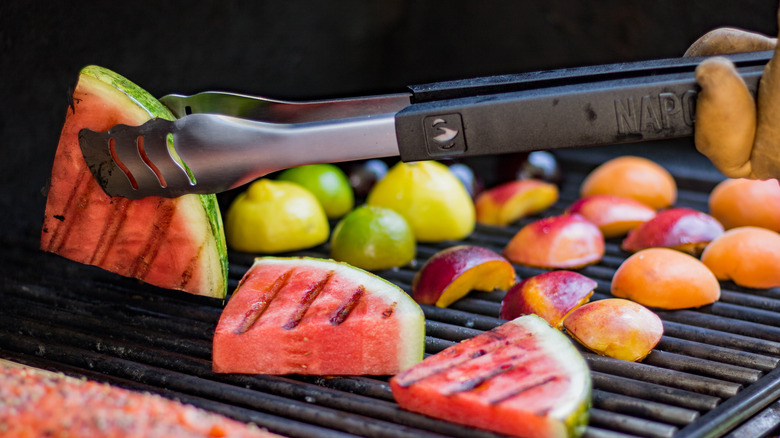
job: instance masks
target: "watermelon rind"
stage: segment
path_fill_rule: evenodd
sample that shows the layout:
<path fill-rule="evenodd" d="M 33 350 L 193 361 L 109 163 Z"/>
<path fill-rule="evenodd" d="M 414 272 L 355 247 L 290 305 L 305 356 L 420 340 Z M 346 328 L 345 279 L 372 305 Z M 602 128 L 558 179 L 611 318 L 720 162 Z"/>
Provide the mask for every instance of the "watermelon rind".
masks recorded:
<path fill-rule="evenodd" d="M 77 133 L 82 128 L 104 130 L 116 123 L 141 123 L 152 118 L 175 119 L 174 115 L 160 102 L 133 82 L 104 67 L 89 64 L 80 71 L 55 158 L 41 237 L 41 248 L 81 263 L 92 264 L 124 276 L 135 277 L 157 286 L 218 298 L 226 297 L 228 268 L 227 249 L 220 209 L 215 194 L 187 195 L 171 200 L 150 197 L 136 201 L 106 196 L 92 178 L 78 146 Z M 167 231 L 152 231 L 162 236 L 154 253 L 146 253 L 142 242 L 134 244 L 138 236 L 123 234 L 128 220 L 142 228 L 145 220 L 147 227 L 156 227 L 151 217 L 142 217 L 154 211 L 169 212 L 171 220 L 180 225 L 173 240 L 168 240 Z M 103 226 L 112 226 L 114 234 L 122 237 L 122 246 L 102 242 L 91 230 L 98 230 Z M 128 218 L 111 219 L 111 210 L 145 212 Z M 90 181 L 82 180 L 85 173 Z"/>

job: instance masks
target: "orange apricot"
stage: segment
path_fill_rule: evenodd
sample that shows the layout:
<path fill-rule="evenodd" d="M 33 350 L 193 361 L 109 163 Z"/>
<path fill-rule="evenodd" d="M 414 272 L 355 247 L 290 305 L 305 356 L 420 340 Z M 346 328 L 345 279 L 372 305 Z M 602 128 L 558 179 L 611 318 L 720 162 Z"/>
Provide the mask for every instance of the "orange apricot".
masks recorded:
<path fill-rule="evenodd" d="M 584 197 L 601 194 L 623 196 L 637 200 L 657 210 L 675 204 L 677 196 L 677 189 L 675 180 L 667 170 L 655 162 L 646 158 L 635 156 L 622 156 L 610 160 L 600 165 L 587 175 L 580 188 L 580 196 Z"/>
<path fill-rule="evenodd" d="M 737 178 L 739 179 L 727 179 L 719 183 L 711 192 L 709 198 L 709 208 L 711 216 L 715 217 L 726 229 L 744 226 L 756 226 L 780 232 L 780 184 L 777 179 L 763 180 Z"/>
<path fill-rule="evenodd" d="M 780 286 L 780 233 L 757 227 L 738 227 L 727 231 L 708 245 L 701 256 L 702 261 L 719 280 L 730 280 L 741 286 L 752 288 L 768 288 Z"/>
<path fill-rule="evenodd" d="M 720 298 L 720 284 L 708 267 L 698 259 L 688 254 L 668 248 L 650 248 L 638 252 L 627 258 L 617 269 L 612 279 L 611 292 L 615 297 L 630 299 L 650 308 L 676 309 L 693 308 L 711 304 Z"/>

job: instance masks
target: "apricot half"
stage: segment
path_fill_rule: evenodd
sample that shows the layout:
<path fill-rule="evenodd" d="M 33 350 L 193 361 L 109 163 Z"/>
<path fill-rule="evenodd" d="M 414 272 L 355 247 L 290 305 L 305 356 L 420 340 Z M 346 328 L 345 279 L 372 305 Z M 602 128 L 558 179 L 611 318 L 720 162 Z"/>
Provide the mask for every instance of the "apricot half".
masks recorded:
<path fill-rule="evenodd" d="M 727 231 L 721 236 L 710 243 L 705 249 L 701 257 L 702 262 L 711 270 L 715 277 L 721 280 L 730 280 L 741 286 L 752 288 L 768 288 L 780 286 L 780 234 L 771 230 L 755 227 L 738 227 Z"/>
<path fill-rule="evenodd" d="M 559 195 L 558 187 L 554 184 L 539 180 L 531 179 L 526 179 L 507 182 L 484 191 L 477 196 L 475 201 L 476 215 L 477 222 L 483 224 L 504 226 L 516 221 L 521 218 L 544 211 L 556 203 Z"/>
<path fill-rule="evenodd" d="M 499 315 L 501 319 L 511 320 L 522 315 L 535 314 L 548 321 L 553 327 L 560 328 L 566 315 L 589 300 L 597 286 L 597 282 L 581 274 L 571 271 L 557 270 L 539 274 L 521 281 L 508 290 L 502 302 Z"/>
<path fill-rule="evenodd" d="M 563 324 L 568 333 L 585 347 L 598 354 L 629 361 L 638 361 L 644 359 L 659 342 L 663 334 L 663 323 L 657 315 L 642 305 L 625 299 L 614 298 L 591 302 L 577 308 L 566 317 Z"/>
<path fill-rule="evenodd" d="M 651 248 L 637 252 L 626 259 L 617 269 L 612 279 L 611 292 L 616 297 L 629 299 L 652 308 L 674 309 L 693 308 L 711 304 L 720 298 L 720 284 L 708 267 L 698 259 L 688 254 L 668 248 Z"/>
<path fill-rule="evenodd" d="M 515 263 L 523 265 L 551 269 L 562 269 L 577 268 L 598 262 L 603 256 L 605 249 L 604 238 L 597 226 L 578 214 L 564 214 L 557 216 L 551 216 L 533 222 L 520 229 L 512 238 L 504 249 L 503 253 L 506 258 Z"/>
<path fill-rule="evenodd" d="M 723 234 L 723 226 L 714 218 L 708 214 L 687 208 L 671 208 L 660 212 L 653 218 L 631 231 L 622 243 L 621 248 L 629 252 L 633 252 L 652 247 L 665 247 L 674 249 L 698 256 L 709 242 Z"/>
<path fill-rule="evenodd" d="M 636 156 L 621 156 L 610 160 L 600 165 L 587 175 L 580 187 L 580 197 L 602 194 L 617 195 L 635 199 L 657 210 L 674 204 L 677 197 L 677 189 L 675 180 L 665 168 L 651 160 Z"/>
<path fill-rule="evenodd" d="M 711 192 L 708 200 L 710 213 L 714 217 L 727 229 L 744 226 L 756 226 L 780 232 L 780 185 L 776 179 L 765 180 L 745 179 L 726 179 L 718 184 Z"/>
<path fill-rule="evenodd" d="M 598 226 L 605 238 L 622 236 L 656 216 L 656 211 L 649 206 L 634 199 L 622 196 L 612 195 L 592 195 L 575 201 L 566 211 L 579 214 Z"/>
<path fill-rule="evenodd" d="M 472 290 L 476 290 L 489 292 L 498 289 L 505 290 L 511 287 L 515 282 L 516 274 L 514 268 L 509 261 L 497 253 L 487 248 L 470 245 L 459 245 L 442 250 L 430 257 L 413 278 L 412 287 L 412 297 L 419 303 L 446 307 L 464 296 Z"/>

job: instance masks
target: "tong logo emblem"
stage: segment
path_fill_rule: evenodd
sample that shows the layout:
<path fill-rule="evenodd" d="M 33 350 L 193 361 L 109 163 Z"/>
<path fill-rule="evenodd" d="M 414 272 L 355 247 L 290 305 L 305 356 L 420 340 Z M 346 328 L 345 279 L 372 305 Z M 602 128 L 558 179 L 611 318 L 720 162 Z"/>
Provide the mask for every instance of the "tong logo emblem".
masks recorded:
<path fill-rule="evenodd" d="M 462 119 L 460 114 L 456 113 L 424 117 L 424 121 L 425 137 L 427 142 L 428 150 L 430 155 L 450 155 L 465 152 L 466 148 L 465 140 L 462 134 Z"/>

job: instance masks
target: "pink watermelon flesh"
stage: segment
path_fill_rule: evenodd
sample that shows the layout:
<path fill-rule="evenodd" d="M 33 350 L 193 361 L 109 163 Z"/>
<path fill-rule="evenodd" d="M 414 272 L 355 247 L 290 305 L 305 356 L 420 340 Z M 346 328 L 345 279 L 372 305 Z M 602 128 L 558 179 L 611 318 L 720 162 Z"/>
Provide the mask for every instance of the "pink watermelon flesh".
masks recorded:
<path fill-rule="evenodd" d="M 86 166 L 78 141 L 78 133 L 83 127 L 102 132 L 117 123 L 138 125 L 155 115 L 172 117 L 163 106 L 142 90 L 122 77 L 100 67 L 90 66 L 83 70 L 73 94 L 73 105 L 68 110 L 55 156 L 48 193 L 40 248 L 81 263 L 94 265 L 124 276 L 136 278 L 157 286 L 220 298 L 226 295 L 227 261 L 221 220 L 214 195 L 189 195 L 174 199 L 153 197 L 136 200 L 106 196 Z"/>
<path fill-rule="evenodd" d="M 264 257 L 258 259 L 245 275 L 223 311 L 213 339 L 213 370 L 220 373 L 342 375 L 390 375 L 421 361 L 424 348 L 424 317 L 418 305 L 402 290 L 376 276 L 342 263 L 317 259 Z"/>
<path fill-rule="evenodd" d="M 390 382 L 394 397 L 402 408 L 452 422 L 514 436 L 527 437 L 563 437 L 580 435 L 585 427 L 590 403 L 590 375 L 584 360 L 566 337 L 535 315 L 528 315 L 516 319 L 494 329 L 455 345 L 427 358 L 419 364 L 393 377 Z"/>

